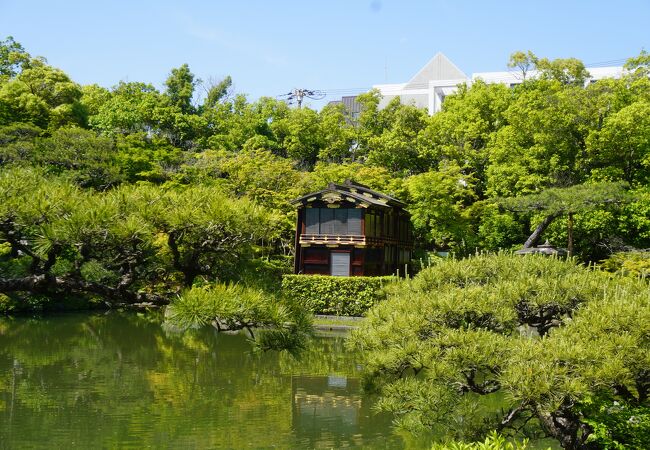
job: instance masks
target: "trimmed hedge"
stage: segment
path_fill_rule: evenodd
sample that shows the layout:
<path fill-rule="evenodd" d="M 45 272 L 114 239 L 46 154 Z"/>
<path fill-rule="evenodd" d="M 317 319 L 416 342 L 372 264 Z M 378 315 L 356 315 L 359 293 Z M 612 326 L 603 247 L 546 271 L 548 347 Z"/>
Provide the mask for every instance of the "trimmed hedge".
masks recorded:
<path fill-rule="evenodd" d="M 316 275 L 284 275 L 282 285 L 284 295 L 308 307 L 316 314 L 329 314 L 343 316 L 361 316 L 376 303 L 384 298 L 383 286 L 389 283 L 395 282 L 397 278 L 393 276 L 371 277 L 343 277 Z"/>

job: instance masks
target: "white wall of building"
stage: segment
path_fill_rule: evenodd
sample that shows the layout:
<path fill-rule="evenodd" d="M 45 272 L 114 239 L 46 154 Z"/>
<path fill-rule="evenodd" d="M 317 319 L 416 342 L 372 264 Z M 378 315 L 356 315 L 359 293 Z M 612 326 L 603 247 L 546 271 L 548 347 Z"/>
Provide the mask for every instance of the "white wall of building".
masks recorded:
<path fill-rule="evenodd" d="M 380 109 L 384 107 L 395 97 L 400 97 L 402 104 L 412 104 L 421 108 L 427 108 L 430 115 L 440 111 L 445 97 L 457 91 L 458 85 L 466 83 L 470 85 L 475 81 L 480 79 L 487 83 L 501 83 L 512 86 L 523 82 L 521 73 L 517 71 L 487 72 L 474 73 L 469 78 L 459 69 L 442 53 L 437 53 L 408 83 L 392 84 L 379 84 L 372 87 L 380 91 L 383 97 L 379 104 Z M 620 78 L 625 70 L 621 67 L 600 67 L 587 69 L 591 75 L 587 83 L 606 78 Z M 525 75 L 531 79 L 538 75 L 537 71 L 532 70 Z"/>

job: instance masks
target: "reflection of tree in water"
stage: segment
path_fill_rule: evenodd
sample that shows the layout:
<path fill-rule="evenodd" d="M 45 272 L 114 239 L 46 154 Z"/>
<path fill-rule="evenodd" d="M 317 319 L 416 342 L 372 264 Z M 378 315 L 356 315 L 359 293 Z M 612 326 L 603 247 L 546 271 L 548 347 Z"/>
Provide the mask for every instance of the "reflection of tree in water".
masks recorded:
<path fill-rule="evenodd" d="M 356 353 L 345 348 L 345 337 L 342 335 L 338 335 L 327 338 L 317 339 L 316 343 L 301 351 L 297 359 L 286 353 L 280 353 L 279 358 L 280 368 L 283 373 L 290 374 L 300 373 L 325 376 L 333 374 L 360 376 L 362 367 L 358 364 L 359 357 Z"/>
<path fill-rule="evenodd" d="M 316 448 L 324 440 L 346 444 L 351 437 L 362 432 L 344 405 L 356 405 L 360 399 L 358 385 L 330 386 L 338 406 L 332 404 L 333 430 L 324 430 L 296 427 L 292 399 L 294 386 L 309 395 L 330 395 L 318 387 L 319 381 L 297 383 L 292 374 L 333 375 L 342 379 L 355 374 L 354 355 L 344 351 L 342 339 L 316 339 L 300 360 L 276 352 L 254 353 L 244 335 L 221 335 L 209 327 L 180 334 L 165 333 L 156 317 L 114 313 L 105 315 L 72 314 L 38 319 L 0 319 L 0 441 L 17 448 L 38 445 L 85 447 L 200 447 L 205 448 L 292 447 L 298 438 Z M 328 377 L 314 377 L 327 385 Z M 363 414 L 356 413 L 360 421 Z"/>

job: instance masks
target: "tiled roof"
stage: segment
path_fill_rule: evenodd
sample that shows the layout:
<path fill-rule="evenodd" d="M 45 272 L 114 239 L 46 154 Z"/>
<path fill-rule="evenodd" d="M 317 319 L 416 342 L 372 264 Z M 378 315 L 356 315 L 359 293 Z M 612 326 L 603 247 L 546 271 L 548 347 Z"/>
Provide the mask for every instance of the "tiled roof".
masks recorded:
<path fill-rule="evenodd" d="M 365 203 L 380 207 L 389 207 L 393 206 L 404 207 L 404 203 L 397 199 L 388 195 L 379 192 L 359 183 L 354 182 L 350 180 L 346 180 L 343 184 L 330 183 L 326 189 L 308 194 L 292 201 L 293 204 L 305 204 L 310 201 L 320 199 L 328 194 L 337 194 L 355 203 Z"/>

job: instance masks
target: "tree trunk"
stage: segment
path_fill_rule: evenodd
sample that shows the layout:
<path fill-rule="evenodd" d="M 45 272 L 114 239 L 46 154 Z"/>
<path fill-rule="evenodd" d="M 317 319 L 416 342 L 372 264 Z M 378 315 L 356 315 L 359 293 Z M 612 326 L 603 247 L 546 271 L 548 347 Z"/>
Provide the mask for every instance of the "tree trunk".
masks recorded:
<path fill-rule="evenodd" d="M 569 257 L 573 256 L 573 227 L 574 223 L 573 218 L 573 213 L 569 212 L 568 215 L 568 245 L 567 247 L 568 251 L 568 255 Z"/>
<path fill-rule="evenodd" d="M 198 270 L 193 267 L 184 267 L 182 271 L 183 273 L 183 282 L 185 287 L 190 287 L 192 286 L 194 281 L 199 274 L 200 274 L 200 270 Z"/>
<path fill-rule="evenodd" d="M 540 223 L 529 237 L 524 244 L 523 248 L 529 248 L 533 247 L 537 243 L 539 239 L 542 234 L 546 229 L 559 214 L 555 213 L 545 217 L 543 221 Z"/>
<path fill-rule="evenodd" d="M 75 279 L 42 275 L 33 275 L 21 278 L 11 279 L 0 279 L 0 292 L 4 293 L 19 292 L 37 293 L 48 295 L 59 295 L 72 293 L 79 294 L 93 294 L 102 296 L 111 306 L 127 304 L 148 303 L 156 305 L 165 305 L 169 303 L 169 299 L 164 296 L 152 293 L 139 292 L 126 289 L 121 289 L 96 283 L 89 282 Z"/>

